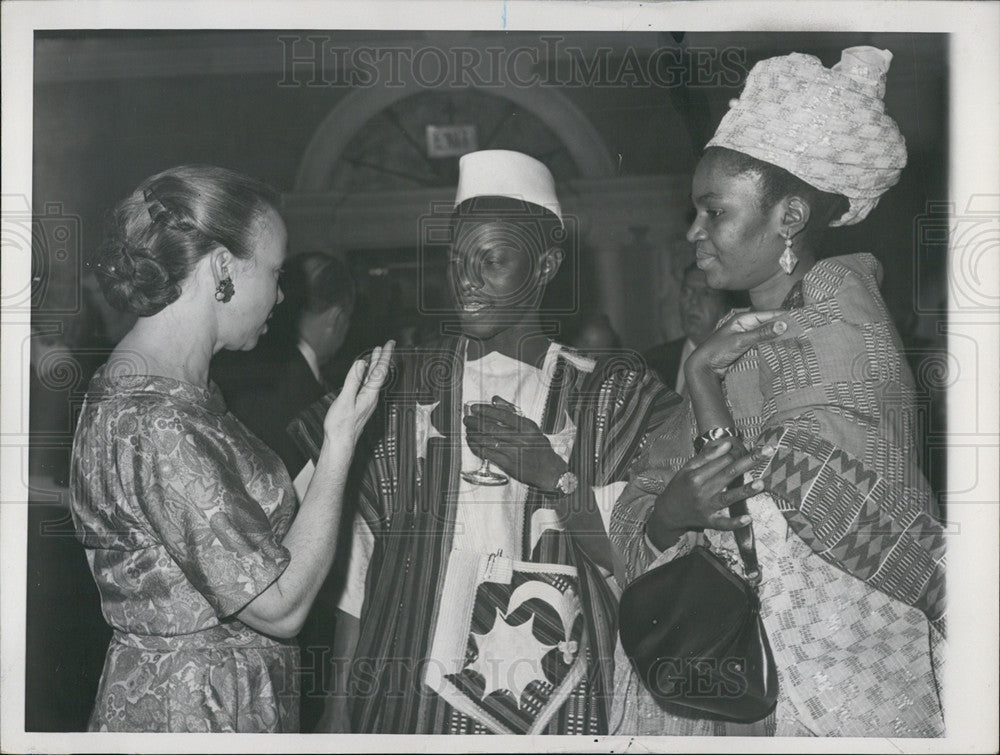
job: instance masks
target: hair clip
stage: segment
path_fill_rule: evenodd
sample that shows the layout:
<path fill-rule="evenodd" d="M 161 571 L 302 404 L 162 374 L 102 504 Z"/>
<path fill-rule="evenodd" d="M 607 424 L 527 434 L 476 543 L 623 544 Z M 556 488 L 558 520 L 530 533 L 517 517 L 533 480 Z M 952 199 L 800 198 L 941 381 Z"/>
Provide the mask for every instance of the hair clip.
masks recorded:
<path fill-rule="evenodd" d="M 172 214 L 162 203 L 151 188 L 148 188 L 143 191 L 144 200 L 147 204 L 147 210 L 153 223 L 163 220 L 165 221 L 172 218 Z"/>

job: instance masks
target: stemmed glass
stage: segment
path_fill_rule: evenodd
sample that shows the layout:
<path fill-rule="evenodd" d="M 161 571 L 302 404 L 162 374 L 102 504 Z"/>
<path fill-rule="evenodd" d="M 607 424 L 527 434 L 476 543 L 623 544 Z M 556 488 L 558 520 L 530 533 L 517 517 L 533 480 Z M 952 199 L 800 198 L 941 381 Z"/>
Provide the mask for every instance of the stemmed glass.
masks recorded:
<path fill-rule="evenodd" d="M 477 470 L 462 471 L 461 475 L 464 480 L 472 484 L 482 486 L 501 486 L 509 483 L 509 477 L 499 472 L 493 470 L 488 459 L 484 458 L 481 465 Z M 466 402 L 463 406 L 464 415 L 469 416 L 472 412 L 472 407 L 481 402 Z"/>

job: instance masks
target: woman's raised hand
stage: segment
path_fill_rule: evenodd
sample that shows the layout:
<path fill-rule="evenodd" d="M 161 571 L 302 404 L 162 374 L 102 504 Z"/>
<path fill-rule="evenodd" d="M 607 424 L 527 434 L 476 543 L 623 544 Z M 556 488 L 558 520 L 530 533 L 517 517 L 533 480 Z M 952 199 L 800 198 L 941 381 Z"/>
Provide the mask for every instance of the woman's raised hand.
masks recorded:
<path fill-rule="evenodd" d="M 787 312 L 781 310 L 771 311 L 747 312 L 734 315 L 718 327 L 702 344 L 697 347 L 685 363 L 685 370 L 707 370 L 719 376 L 748 350 L 759 343 L 784 333 L 787 328 L 787 323 L 779 318 Z"/>
<path fill-rule="evenodd" d="M 380 390 L 385 383 L 389 373 L 390 362 L 395 342 L 390 340 L 382 347 L 375 347 L 369 360 L 357 360 L 349 370 L 340 393 L 329 409 L 324 420 L 324 430 L 326 439 L 341 442 L 346 438 L 350 440 L 351 448 L 356 444 L 367 422 L 374 411 Z"/>

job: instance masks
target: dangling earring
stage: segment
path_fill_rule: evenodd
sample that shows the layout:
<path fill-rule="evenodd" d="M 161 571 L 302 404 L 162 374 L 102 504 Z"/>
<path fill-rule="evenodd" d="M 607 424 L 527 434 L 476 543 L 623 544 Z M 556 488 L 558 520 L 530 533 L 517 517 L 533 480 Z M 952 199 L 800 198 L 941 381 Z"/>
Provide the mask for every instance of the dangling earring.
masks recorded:
<path fill-rule="evenodd" d="M 220 280 L 215 291 L 215 299 L 223 303 L 229 302 L 233 296 L 235 291 L 231 277 L 228 276 Z"/>
<path fill-rule="evenodd" d="M 798 258 L 792 250 L 792 240 L 790 236 L 785 236 L 785 248 L 779 259 L 779 264 L 784 272 L 789 275 L 793 272 L 798 262 Z"/>

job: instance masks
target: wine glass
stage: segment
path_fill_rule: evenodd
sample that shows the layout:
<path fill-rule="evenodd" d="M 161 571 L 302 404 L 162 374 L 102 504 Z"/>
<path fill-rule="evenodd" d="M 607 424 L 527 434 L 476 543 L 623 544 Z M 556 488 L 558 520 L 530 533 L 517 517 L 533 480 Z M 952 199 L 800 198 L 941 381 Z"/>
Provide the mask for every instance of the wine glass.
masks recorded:
<path fill-rule="evenodd" d="M 464 480 L 472 484 L 482 486 L 501 486 L 509 483 L 509 477 L 492 469 L 488 459 L 483 458 L 481 466 L 477 470 L 462 471 L 461 475 Z M 471 414 L 472 407 L 481 402 L 466 402 L 463 406 L 464 415 L 467 416 Z"/>

